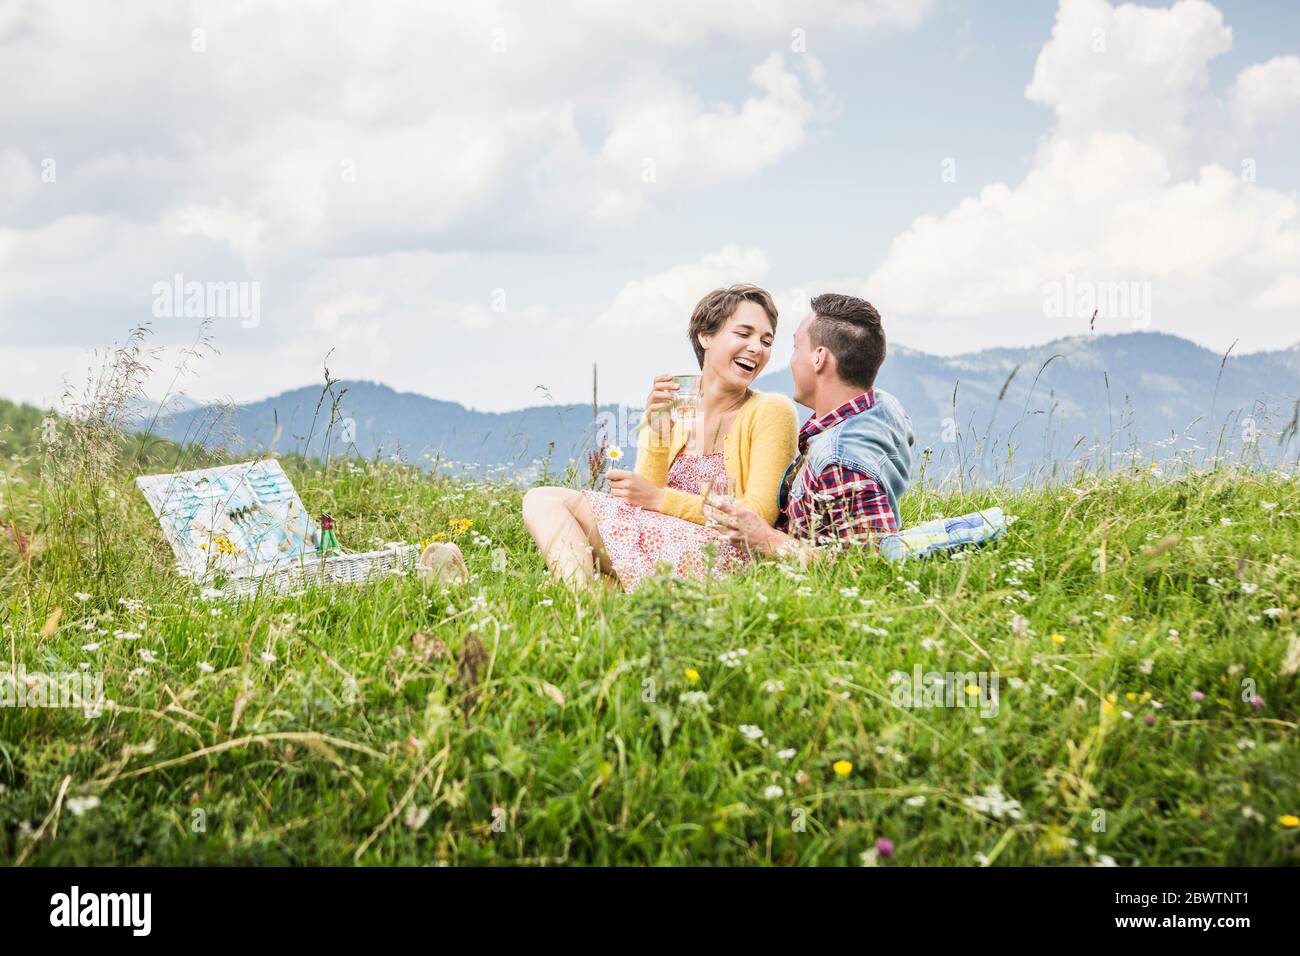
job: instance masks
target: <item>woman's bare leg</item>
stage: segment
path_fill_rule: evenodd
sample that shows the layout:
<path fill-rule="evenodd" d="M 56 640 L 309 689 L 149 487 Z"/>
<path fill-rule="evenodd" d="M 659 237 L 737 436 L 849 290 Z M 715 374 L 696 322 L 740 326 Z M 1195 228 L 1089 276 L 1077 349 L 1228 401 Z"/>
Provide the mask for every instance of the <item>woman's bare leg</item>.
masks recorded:
<path fill-rule="evenodd" d="M 585 587 L 593 583 L 599 570 L 611 575 L 613 571 L 601 542 L 596 518 L 581 492 L 570 489 L 545 487 L 530 489 L 524 496 L 523 513 L 525 523 L 542 553 L 551 572 L 558 579 L 574 586 Z"/>

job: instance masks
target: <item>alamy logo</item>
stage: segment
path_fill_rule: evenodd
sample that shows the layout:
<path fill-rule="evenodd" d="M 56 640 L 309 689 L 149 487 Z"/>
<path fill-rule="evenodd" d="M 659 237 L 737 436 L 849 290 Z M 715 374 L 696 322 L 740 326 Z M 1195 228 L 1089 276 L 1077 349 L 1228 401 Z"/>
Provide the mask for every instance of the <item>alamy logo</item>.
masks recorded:
<path fill-rule="evenodd" d="M 999 675 L 995 672 L 922 672 L 921 665 L 916 664 L 911 674 L 901 671 L 894 672 L 890 678 L 892 704 L 905 708 L 939 708 L 978 707 L 982 718 L 996 717 L 999 710 Z"/>
<path fill-rule="evenodd" d="M 1098 281 L 1079 280 L 1072 274 L 1066 274 L 1063 279 L 1046 282 L 1042 288 L 1044 298 L 1043 307 L 1045 318 L 1060 318 L 1088 321 L 1095 318 L 1103 320 L 1129 320 L 1133 328 L 1143 329 L 1150 326 L 1152 315 L 1152 287 L 1149 281 Z"/>
<path fill-rule="evenodd" d="M 151 931 L 151 893 L 91 893 L 81 894 L 78 886 L 72 885 L 70 893 L 58 893 L 51 897 L 50 925 L 56 927 L 131 927 L 135 936 L 148 936 Z"/>
<path fill-rule="evenodd" d="M 151 289 L 153 296 L 152 315 L 157 318 L 238 318 L 242 328 L 256 328 L 260 323 L 260 282 L 254 281 L 201 282 L 185 280 L 183 274 L 177 273 L 171 282 L 162 281 L 154 283 Z"/>
<path fill-rule="evenodd" d="M 105 704 L 103 674 L 86 671 L 75 671 L 51 673 L 29 672 L 20 664 L 16 673 L 0 672 L 0 708 L 81 708 L 87 718 L 99 717 Z"/>

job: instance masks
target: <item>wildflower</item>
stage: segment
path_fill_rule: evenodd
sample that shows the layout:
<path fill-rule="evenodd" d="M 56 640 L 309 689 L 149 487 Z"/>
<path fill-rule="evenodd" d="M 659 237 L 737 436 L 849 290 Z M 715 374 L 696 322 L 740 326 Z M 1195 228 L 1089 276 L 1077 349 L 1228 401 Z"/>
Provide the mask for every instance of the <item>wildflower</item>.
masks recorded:
<path fill-rule="evenodd" d="M 711 710 L 708 700 L 707 692 L 702 691 L 688 691 L 679 696 L 679 702 L 691 706 L 698 706 L 702 707 L 707 711 Z"/>
<path fill-rule="evenodd" d="M 1252 696 L 1249 701 L 1249 704 L 1252 709 L 1258 711 L 1264 709 L 1265 705 L 1264 699 L 1258 696 Z"/>
<path fill-rule="evenodd" d="M 1109 700 L 1103 700 L 1101 703 L 1101 710 L 1103 714 L 1110 714 L 1114 712 L 1114 706 Z"/>
<path fill-rule="evenodd" d="M 146 648 L 141 648 L 138 654 L 145 663 L 155 663 L 157 660 L 155 653 L 151 650 Z"/>
<path fill-rule="evenodd" d="M 553 606 L 553 599 L 548 598 L 542 600 L 538 602 L 538 605 L 542 607 L 549 607 Z"/>
<path fill-rule="evenodd" d="M 785 794 L 781 786 L 775 785 L 770 785 L 764 789 L 764 797 L 769 800 L 774 800 L 779 798 Z"/>
<path fill-rule="evenodd" d="M 431 809 L 413 804 L 408 807 L 404 817 L 405 824 L 410 828 L 415 829 L 419 829 L 423 827 L 431 815 Z"/>
<path fill-rule="evenodd" d="M 1117 867 L 1118 865 L 1112 857 L 1108 855 L 1101 855 L 1093 866 L 1100 867 Z"/>
<path fill-rule="evenodd" d="M 777 693 L 784 690 L 785 686 L 783 680 L 769 679 L 763 683 L 762 688 L 765 692 L 772 693 Z"/>
<path fill-rule="evenodd" d="M 1058 633 L 1051 634 L 1051 639 L 1055 644 L 1060 645 L 1064 644 L 1066 639 L 1064 636 Z"/>
<path fill-rule="evenodd" d="M 93 596 L 89 594 L 84 592 L 75 592 L 74 597 L 79 601 L 83 603 L 88 600 Z"/>
<path fill-rule="evenodd" d="M 611 446 L 606 451 L 606 456 L 612 461 L 616 461 L 621 460 L 624 456 L 623 450 L 617 446 Z"/>
<path fill-rule="evenodd" d="M 1260 504 L 1261 508 L 1267 511 L 1271 511 L 1277 507 L 1276 503 L 1267 501 L 1261 501 Z"/>
<path fill-rule="evenodd" d="M 980 688 L 977 685 L 971 684 L 970 685 L 966 685 L 965 690 L 966 695 L 972 697 L 978 696 L 980 692 Z"/>
<path fill-rule="evenodd" d="M 907 798 L 904 802 L 907 805 L 913 807 L 918 807 L 923 806 L 926 802 L 926 796 L 922 794 Z"/>
<path fill-rule="evenodd" d="M 1019 801 L 1007 798 L 1002 794 L 1000 787 L 995 784 L 985 789 L 984 795 L 968 797 L 963 799 L 964 805 L 979 812 L 992 814 L 996 818 L 1000 819 L 1005 815 L 1014 820 L 1020 819 L 1022 814 L 1022 807 Z"/>
<path fill-rule="evenodd" d="M 1205 694 L 1198 690 L 1193 690 L 1190 695 L 1192 700 L 1199 703 L 1205 699 Z"/>
<path fill-rule="evenodd" d="M 82 646 L 82 650 L 85 651 L 92 652 L 98 650 L 101 646 L 99 642 L 91 642 Z"/>
<path fill-rule="evenodd" d="M 65 802 L 65 806 L 74 816 L 79 817 L 83 815 L 86 811 L 99 807 L 100 801 L 98 797 L 93 795 L 84 797 L 74 797 L 70 798 Z"/>
<path fill-rule="evenodd" d="M 880 857 L 887 858 L 892 856 L 894 849 L 893 842 L 886 838 L 879 838 L 876 842 L 875 847 Z"/>
<path fill-rule="evenodd" d="M 693 668 L 687 668 L 684 673 L 685 676 L 688 681 L 693 684 L 698 683 L 700 679 L 700 674 Z"/>
<path fill-rule="evenodd" d="M 1133 702 L 1137 700 L 1137 693 L 1129 691 L 1125 695 L 1126 701 Z"/>
<path fill-rule="evenodd" d="M 214 669 L 213 665 L 205 661 L 198 664 L 198 669 L 205 673 L 212 673 Z"/>
<path fill-rule="evenodd" d="M 1240 589 L 1242 593 L 1247 595 L 1255 593 L 1258 589 L 1258 585 L 1250 582 L 1240 582 Z"/>
<path fill-rule="evenodd" d="M 1282 608 L 1276 607 L 1263 609 L 1262 614 L 1271 618 L 1276 618 L 1281 616 L 1283 612 Z"/>
<path fill-rule="evenodd" d="M 758 739 L 764 736 L 761 728 L 755 725 L 742 724 L 739 728 L 742 735 L 749 739 Z"/>
<path fill-rule="evenodd" d="M 748 650 L 744 648 L 740 648 L 730 651 L 726 651 L 719 655 L 719 660 L 725 667 L 734 668 L 741 666 L 742 658 L 748 655 Z"/>
<path fill-rule="evenodd" d="M 1019 614 L 1014 614 L 1011 619 L 1010 624 L 1013 635 L 1017 637 L 1024 637 L 1028 632 L 1028 620 Z"/>
<path fill-rule="evenodd" d="M 793 748 L 786 748 L 777 752 L 777 758 L 784 760 L 790 760 L 796 755 L 797 751 Z"/>
<path fill-rule="evenodd" d="M 1149 727 L 1153 727 L 1156 723 L 1156 719 L 1154 714 L 1148 713 L 1144 718 L 1145 725 Z"/>
<path fill-rule="evenodd" d="M 833 763 L 832 768 L 836 775 L 843 777 L 847 777 L 852 772 L 853 766 L 848 760 L 841 759 Z"/>
<path fill-rule="evenodd" d="M 1132 719 L 1133 715 L 1130 711 L 1126 710 L 1122 710 L 1121 715 L 1124 719 Z"/>
<path fill-rule="evenodd" d="M 1280 825 L 1286 828 L 1295 828 L 1300 827 L 1300 817 L 1293 814 L 1286 814 L 1279 817 L 1278 821 Z"/>

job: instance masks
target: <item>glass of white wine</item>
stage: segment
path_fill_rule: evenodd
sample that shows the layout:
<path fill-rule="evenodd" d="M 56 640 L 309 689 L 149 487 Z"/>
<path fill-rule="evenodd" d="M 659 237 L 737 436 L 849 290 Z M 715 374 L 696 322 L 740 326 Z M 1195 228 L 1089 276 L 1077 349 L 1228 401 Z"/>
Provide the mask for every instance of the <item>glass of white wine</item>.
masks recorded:
<path fill-rule="evenodd" d="M 719 474 L 715 478 L 700 483 L 699 492 L 704 498 L 703 507 L 706 518 L 706 527 L 717 527 L 719 523 L 714 517 L 717 507 L 721 504 L 735 505 L 734 488 L 728 476 L 724 474 Z"/>
<path fill-rule="evenodd" d="M 673 381 L 679 386 L 671 408 L 671 417 L 673 422 L 689 426 L 693 426 L 698 416 L 700 401 L 701 375 L 673 375 Z"/>

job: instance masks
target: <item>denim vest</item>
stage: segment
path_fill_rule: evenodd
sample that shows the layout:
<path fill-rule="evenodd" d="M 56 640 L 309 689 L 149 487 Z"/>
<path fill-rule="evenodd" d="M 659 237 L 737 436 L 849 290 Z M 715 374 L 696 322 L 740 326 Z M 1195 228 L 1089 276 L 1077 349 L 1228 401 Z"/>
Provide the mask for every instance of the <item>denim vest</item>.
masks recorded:
<path fill-rule="evenodd" d="M 886 493 L 898 527 L 903 528 L 898 501 L 908 487 L 915 440 L 911 420 L 896 397 L 876 387 L 872 407 L 849 417 L 810 438 L 805 455 L 806 468 L 801 468 L 790 489 L 790 501 L 803 495 L 804 474 L 819 475 L 827 465 L 836 464 L 864 473 L 877 481 Z"/>

